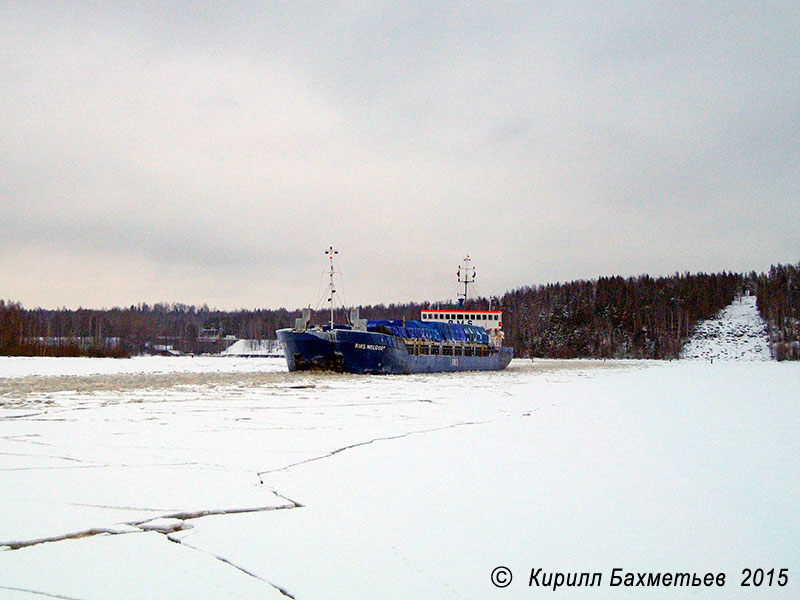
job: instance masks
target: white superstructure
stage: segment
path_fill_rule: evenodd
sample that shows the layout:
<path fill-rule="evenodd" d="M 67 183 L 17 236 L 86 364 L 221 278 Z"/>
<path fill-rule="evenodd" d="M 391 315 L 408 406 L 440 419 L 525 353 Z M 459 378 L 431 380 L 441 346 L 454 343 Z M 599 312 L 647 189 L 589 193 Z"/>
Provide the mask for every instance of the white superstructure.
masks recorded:
<path fill-rule="evenodd" d="M 502 328 L 502 311 L 481 310 L 447 309 L 425 309 L 421 311 L 421 320 L 425 322 L 438 321 L 442 322 L 472 325 L 483 327 L 489 335 L 490 342 L 495 346 L 499 347 L 502 346 L 503 335 Z"/>

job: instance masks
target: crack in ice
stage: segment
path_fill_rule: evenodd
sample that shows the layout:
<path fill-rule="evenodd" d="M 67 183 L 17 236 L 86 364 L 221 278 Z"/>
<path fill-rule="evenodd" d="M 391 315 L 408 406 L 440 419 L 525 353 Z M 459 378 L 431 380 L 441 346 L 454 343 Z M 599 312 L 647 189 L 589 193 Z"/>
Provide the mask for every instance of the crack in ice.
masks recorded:
<path fill-rule="evenodd" d="M 167 535 L 167 538 L 171 541 L 185 547 L 208 555 L 232 567 L 249 576 L 265 583 L 277 590 L 281 594 L 293 600 L 295 600 L 295 596 L 290 593 L 284 588 L 275 584 L 264 578 L 235 563 L 231 560 L 223 556 L 202 548 L 193 545 L 188 543 L 182 539 L 177 539 Z"/>
<path fill-rule="evenodd" d="M 415 435 L 435 432 L 470 425 L 486 424 L 489 421 L 471 421 L 469 422 L 461 422 L 439 427 L 421 430 L 416 430 L 390 436 L 379 437 L 341 447 L 323 455 L 317 456 L 284 466 L 273 469 L 258 472 L 258 476 L 262 477 L 261 481 L 263 484 L 263 476 L 269 474 L 288 470 L 294 467 L 332 457 L 344 451 L 372 444 L 376 442 L 396 440 Z"/>
<path fill-rule="evenodd" d="M 26 540 L 0 541 L 0 549 L 11 551 L 36 545 L 78 539 L 100 535 L 118 535 L 151 531 L 156 531 L 160 533 L 169 533 L 187 528 L 183 522 L 208 516 L 237 514 L 257 512 L 269 512 L 279 510 L 288 510 L 304 506 L 283 496 L 276 494 L 289 502 L 288 504 L 252 507 L 221 509 L 206 509 L 194 511 L 178 511 L 170 512 L 142 520 L 123 523 L 121 527 L 97 527 L 55 536 L 51 536 Z M 178 521 L 181 523 L 171 523 L 162 530 L 158 525 L 147 525 L 162 519 Z M 138 508 L 134 510 L 151 511 L 155 512 L 154 509 Z M 133 529 L 124 529 L 125 525 Z"/>
<path fill-rule="evenodd" d="M 64 600 L 83 600 L 72 596 L 67 596 L 63 595 L 50 593 L 31 589 L 0 585 L 0 590 L 7 590 L 20 592 L 52 598 Z"/>
<path fill-rule="evenodd" d="M 101 535 L 117 535 L 131 533 L 135 531 L 122 531 L 118 529 L 110 528 L 92 528 L 84 530 L 60 535 L 32 539 L 30 540 L 0 542 L 0 549 L 11 551 L 29 547 L 41 544 L 72 540 Z"/>

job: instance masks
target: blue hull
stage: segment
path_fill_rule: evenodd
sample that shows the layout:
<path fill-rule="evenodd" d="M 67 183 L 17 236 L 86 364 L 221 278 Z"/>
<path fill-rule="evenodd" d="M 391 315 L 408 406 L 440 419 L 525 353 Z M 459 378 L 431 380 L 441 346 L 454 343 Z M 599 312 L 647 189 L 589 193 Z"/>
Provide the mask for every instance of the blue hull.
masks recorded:
<path fill-rule="evenodd" d="M 455 348 L 454 355 L 410 354 L 402 340 L 394 336 L 381 333 L 341 329 L 323 331 L 311 330 L 303 332 L 290 329 L 282 329 L 277 332 L 277 336 L 283 347 L 289 371 L 308 370 L 322 370 L 340 372 L 368 374 L 400 374 L 489 370 L 502 370 L 509 364 L 513 356 L 513 348 L 502 348 L 491 352 L 485 356 L 460 356 L 462 346 L 449 344 L 449 348 Z"/>

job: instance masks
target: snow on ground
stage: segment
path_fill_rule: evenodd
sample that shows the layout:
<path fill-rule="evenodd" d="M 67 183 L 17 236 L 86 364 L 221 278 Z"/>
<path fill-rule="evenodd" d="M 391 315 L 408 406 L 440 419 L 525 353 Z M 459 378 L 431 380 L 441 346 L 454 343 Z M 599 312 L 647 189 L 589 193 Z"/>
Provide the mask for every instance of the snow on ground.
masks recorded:
<path fill-rule="evenodd" d="M 690 339 L 682 349 L 680 359 L 719 360 L 734 360 L 757 361 L 771 360 L 767 327 L 757 310 L 755 296 L 743 296 L 735 299 L 733 303 L 721 311 L 715 318 L 703 321 L 696 326 Z"/>
<path fill-rule="evenodd" d="M 568 598 L 796 598 L 800 596 L 800 468 L 800 405 L 797 401 L 800 364 L 770 362 L 516 361 L 504 372 L 373 377 L 289 372 L 267 359 L 240 360 L 160 358 L 158 365 L 133 373 L 127 360 L 43 362 L 39 376 L 29 364 L 23 377 L 13 359 L 0 361 L 0 388 L 0 597 L 121 598 L 464 598 L 489 599 L 530 598 L 553 592 L 527 585 L 531 570 L 603 573 L 601 586 L 559 590 Z M 634 572 L 725 572 L 726 588 L 610 588 L 611 569 L 618 567 Z M 788 587 L 739 587 L 743 568 L 790 569 Z M 507 589 L 494 588 L 489 574 L 502 564 L 515 574 Z"/>
<path fill-rule="evenodd" d="M 240 339 L 220 353 L 223 356 L 246 356 L 259 357 L 274 356 L 283 357 L 282 347 L 277 340 L 265 339 Z"/>

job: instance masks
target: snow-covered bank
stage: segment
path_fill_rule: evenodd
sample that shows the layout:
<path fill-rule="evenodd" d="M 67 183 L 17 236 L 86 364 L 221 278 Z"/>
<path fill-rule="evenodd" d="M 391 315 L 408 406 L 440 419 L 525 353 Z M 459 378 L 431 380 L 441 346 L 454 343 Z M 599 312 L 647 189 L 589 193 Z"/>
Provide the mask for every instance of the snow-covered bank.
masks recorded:
<path fill-rule="evenodd" d="M 758 591 L 737 586 L 744 567 L 800 568 L 800 469 L 800 409 L 795 399 L 800 376 L 797 365 L 784 363 L 588 361 L 516 361 L 504 372 L 382 377 L 278 373 L 221 384 L 216 375 L 195 385 L 85 393 L 37 391 L 10 407 L 0 398 L 0 540 L 0 596 L 26 598 L 39 594 L 76 598 L 200 597 L 204 598 L 362 598 L 527 598 L 547 591 L 526 586 L 530 569 L 604 572 L 603 586 L 560 592 L 580 598 L 797 597 L 798 585 Z M 634 571 L 726 571 L 729 581 L 724 589 L 610 588 L 607 581 L 614 566 Z M 493 588 L 489 573 L 500 564 L 510 567 L 515 577 L 508 589 Z"/>
<path fill-rule="evenodd" d="M 769 347 L 769 339 L 767 326 L 756 309 L 756 296 L 744 296 L 736 299 L 714 318 L 700 322 L 695 328 L 690 339 L 682 349 L 680 359 L 762 361 L 771 359 Z"/>
<path fill-rule="evenodd" d="M 277 340 L 267 339 L 258 340 L 256 339 L 240 339 L 220 353 L 224 356 L 273 357 L 283 357 L 283 350 L 281 345 Z"/>

